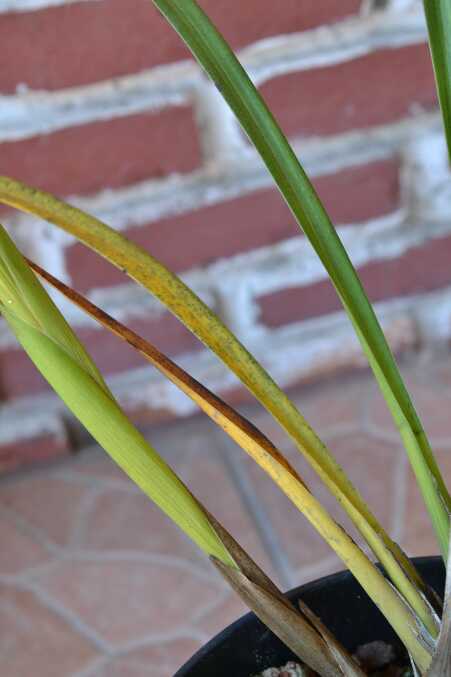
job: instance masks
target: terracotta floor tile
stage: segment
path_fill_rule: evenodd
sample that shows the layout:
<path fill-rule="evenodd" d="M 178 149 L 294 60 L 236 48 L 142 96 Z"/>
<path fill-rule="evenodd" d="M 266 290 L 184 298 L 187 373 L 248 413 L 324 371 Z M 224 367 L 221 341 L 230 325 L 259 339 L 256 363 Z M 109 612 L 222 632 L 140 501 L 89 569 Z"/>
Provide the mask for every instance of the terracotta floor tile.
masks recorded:
<path fill-rule="evenodd" d="M 449 414 L 451 406 L 451 392 L 441 390 L 432 385 L 414 381 L 412 377 L 407 382 L 408 390 L 425 430 L 432 442 L 447 440 L 451 441 L 451 424 Z M 368 411 L 370 424 L 375 431 L 399 439 L 399 434 L 392 420 L 391 415 L 380 393 L 374 389 L 369 405 Z"/>
<path fill-rule="evenodd" d="M 111 550 L 118 551 L 125 550 L 173 556 L 193 561 L 206 563 L 207 559 L 179 528 L 175 525 L 142 493 L 133 494 L 114 489 L 105 489 L 93 502 L 89 511 L 86 511 L 79 536 L 79 546 L 91 550 Z"/>
<path fill-rule="evenodd" d="M 153 636 L 161 638 L 181 632 L 189 626 L 192 618 L 206 609 L 223 593 L 223 584 L 196 575 L 185 567 L 168 562 L 158 563 L 147 563 L 123 560 L 115 561 L 74 561 L 62 562 L 49 573 L 40 575 L 35 579 L 43 589 L 78 616 L 108 642 L 122 648 L 131 642 L 141 641 Z"/>
<path fill-rule="evenodd" d="M 398 445 L 377 439 L 364 433 L 358 433 L 339 436 L 328 440 L 328 445 L 334 456 L 377 518 L 388 531 L 392 528 L 394 501 L 394 492 L 396 477 L 396 470 L 400 457 L 403 452 Z"/>
<path fill-rule="evenodd" d="M 246 466 L 253 489 L 264 505 L 265 511 L 276 534 L 282 550 L 289 560 L 291 567 L 296 568 L 309 565 L 322 559 L 329 554 L 329 549 L 322 539 L 310 525 L 306 519 L 280 490 L 253 461 L 248 461 Z"/>
<path fill-rule="evenodd" d="M 173 672 L 171 673 L 163 667 L 161 670 L 159 666 L 146 666 L 138 664 L 122 659 L 116 659 L 110 663 L 103 669 L 99 672 L 95 672 L 92 676 L 93 677 L 166 677 L 173 676 Z"/>
<path fill-rule="evenodd" d="M 22 477 L 16 482 L 2 486 L 0 490 L 0 505 L 10 509 L 33 527 L 39 530 L 43 537 L 58 545 L 66 545 L 70 539 L 75 526 L 79 507 L 82 499 L 88 491 L 85 487 L 74 485 L 57 478 L 40 473 L 35 475 L 31 474 Z"/>
<path fill-rule="evenodd" d="M 248 511 L 231 477 L 225 462 L 221 457 L 229 453 L 229 447 L 221 441 L 221 435 L 225 435 L 209 422 L 197 418 L 187 426 L 185 431 L 176 425 L 151 437 L 157 449 L 164 450 L 165 459 L 205 507 L 213 514 L 252 557 L 271 574 L 271 567 Z"/>
<path fill-rule="evenodd" d="M 0 520 L 0 541 L 9 546 L 0 550 L 0 574 L 22 574 L 108 642 L 126 652 L 131 642 L 142 641 L 145 647 L 100 664 L 88 677 L 171 677 L 206 638 L 216 633 L 246 611 L 237 597 L 231 593 L 196 548 L 139 492 L 105 454 L 94 448 L 43 472 L 28 471 L 0 484 L 0 509 L 8 508 Z M 255 526 L 255 515 L 280 544 L 277 554 L 288 562 L 288 575 L 294 586 L 343 568 L 330 549 L 291 504 L 244 453 L 223 442 L 225 437 L 211 422 L 201 417 L 151 429 L 149 440 L 201 500 L 269 573 L 273 573 L 272 559 Z M 397 433 L 390 433 L 390 419 L 366 375 L 301 389 L 292 396 L 362 492 L 378 518 L 389 530 L 394 526 L 409 555 L 437 552 L 435 540 L 413 479 L 405 473 Z M 88 642 L 45 606 L 32 593 L 4 587 L 0 589 L 0 677 L 71 677 L 103 657 Z M 402 368 L 426 426 L 440 442 L 438 455 L 448 482 L 451 477 L 451 428 L 448 423 L 451 400 L 451 366 L 441 363 Z M 260 409 L 243 409 L 284 450 L 316 495 L 335 516 L 342 518 L 335 502 L 288 439 Z M 59 546 L 63 559 L 47 569 L 28 574 L 27 570 L 48 562 L 50 557 L 40 538 Z M 365 406 L 372 426 L 365 432 Z M 9 510 L 20 517 L 16 524 Z"/>
<path fill-rule="evenodd" d="M 301 392 L 294 397 L 295 402 L 307 420 L 321 438 L 341 429 L 359 428 L 361 424 L 364 404 L 369 394 L 369 386 L 368 379 L 355 377 L 348 380 L 333 382 L 326 388 L 319 384 L 303 397 Z"/>
<path fill-rule="evenodd" d="M 18 575 L 28 569 L 45 563 L 51 561 L 52 557 L 48 550 L 29 535 L 19 530 L 16 524 L 0 513 L 0 542 L 2 545 L 0 548 L 0 574 L 5 575 Z"/>
<path fill-rule="evenodd" d="M 439 388 L 449 393 L 451 388 L 451 357 L 448 351 L 444 352 L 445 353 L 430 356 L 429 360 L 419 367 L 416 374 L 417 380 L 424 382 L 433 387 Z"/>
<path fill-rule="evenodd" d="M 132 652 L 124 657 L 112 661 L 92 677 L 173 677 L 175 671 L 185 663 L 200 647 L 200 641 L 191 638 L 175 639 L 170 642 L 162 642 L 155 646 L 151 646 Z"/>
<path fill-rule="evenodd" d="M 226 598 L 196 621 L 196 627 L 200 630 L 209 638 L 214 636 L 223 629 L 243 615 L 248 612 L 248 609 L 240 599 L 236 593 L 230 591 Z"/>
<path fill-rule="evenodd" d="M 347 472 L 354 483 L 362 492 L 364 497 L 377 517 L 387 528 L 391 527 L 393 496 L 393 473 L 400 452 L 395 446 L 387 442 L 374 439 L 361 432 L 353 434 L 339 435 L 328 440 L 329 448 L 337 460 Z M 299 570 L 329 558 L 332 551 L 305 518 L 253 462 L 248 462 L 247 467 L 255 492 L 259 496 L 293 568 Z M 355 533 L 333 498 L 313 471 L 301 457 L 297 449 L 286 450 L 286 456 L 298 470 L 312 492 L 340 523 L 355 537 Z M 373 481 L 369 484 L 368 477 Z"/>
<path fill-rule="evenodd" d="M 369 393 L 369 382 L 367 378 L 357 377 L 340 382 L 329 383 L 326 387 L 322 384 L 300 388 L 289 394 L 295 405 L 318 435 L 322 438 L 336 431 L 360 427 L 363 419 L 363 408 Z M 255 408 L 249 406 L 243 409 L 243 414 L 253 422 L 263 433 L 267 435 L 276 446 L 283 450 L 289 447 L 293 444 L 290 438 L 273 418 L 260 408 L 256 412 Z"/>
<path fill-rule="evenodd" d="M 0 659 L 2 677 L 70 677 L 77 671 L 84 669 L 97 654 L 88 641 L 81 637 L 60 618 L 40 603 L 32 593 L 8 587 L 0 586 Z"/>
<path fill-rule="evenodd" d="M 425 507 L 412 471 L 408 468 L 406 506 L 404 518 L 404 527 L 402 533 L 401 544 L 409 556 L 415 556 L 439 554 L 439 548 Z M 449 486 L 451 485 L 451 448 L 443 450 L 434 450 L 443 475 Z"/>

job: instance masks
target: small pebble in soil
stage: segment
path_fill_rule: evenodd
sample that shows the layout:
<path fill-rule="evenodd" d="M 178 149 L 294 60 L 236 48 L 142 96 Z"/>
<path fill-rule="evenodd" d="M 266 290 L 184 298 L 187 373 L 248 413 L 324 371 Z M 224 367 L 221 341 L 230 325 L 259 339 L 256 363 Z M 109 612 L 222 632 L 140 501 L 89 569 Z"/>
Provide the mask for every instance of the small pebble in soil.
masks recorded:
<path fill-rule="evenodd" d="M 286 665 L 280 668 L 271 668 L 267 669 L 260 674 L 254 677 L 307 677 L 313 674 L 311 670 L 302 667 L 297 663 L 292 662 L 288 662 Z"/>
<path fill-rule="evenodd" d="M 356 651 L 354 657 L 367 674 L 373 677 L 413 677 L 410 668 L 406 666 L 405 659 L 400 661 L 395 652 L 392 646 L 380 641 L 376 641 L 359 647 Z M 285 665 L 278 668 L 275 667 L 267 669 L 254 677 L 313 677 L 317 674 L 310 669 L 295 662 L 289 662 Z"/>

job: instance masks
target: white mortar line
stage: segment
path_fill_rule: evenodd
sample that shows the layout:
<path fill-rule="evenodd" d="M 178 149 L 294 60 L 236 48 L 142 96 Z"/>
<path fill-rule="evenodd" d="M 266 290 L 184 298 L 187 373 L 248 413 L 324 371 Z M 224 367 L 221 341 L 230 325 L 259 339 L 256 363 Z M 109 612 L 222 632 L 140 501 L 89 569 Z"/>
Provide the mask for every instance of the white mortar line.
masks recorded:
<path fill-rule="evenodd" d="M 196 66 L 189 62 L 180 62 L 154 68 L 143 72 L 83 86 L 59 90 L 54 92 L 27 90 L 17 94 L 0 96 L 0 141 L 12 141 L 26 138 L 41 134 L 46 134 L 73 126 L 120 117 L 146 111 L 156 111 L 167 106 L 181 105 L 189 101 L 195 85 L 202 77 Z"/>
<path fill-rule="evenodd" d="M 244 284 L 257 296 L 281 290 L 286 287 L 305 286 L 326 278 L 327 275 L 319 258 L 306 238 L 299 236 L 300 231 L 294 226 L 293 237 L 278 243 L 216 262 L 209 267 L 208 273 L 212 281 L 221 277 L 221 287 L 228 288 Z M 436 237 L 443 232 L 449 232 L 451 225 L 447 222 L 434 232 L 424 233 L 423 229 L 412 224 L 404 225 L 405 212 L 401 210 L 379 218 L 362 223 L 338 227 L 337 232 L 354 264 L 360 266 L 370 261 L 395 258 L 427 239 Z"/>
<path fill-rule="evenodd" d="M 374 0 L 361 0 L 360 15 L 360 16 L 365 17 L 369 16 L 372 12 L 376 11 L 376 8 Z"/>
<path fill-rule="evenodd" d="M 0 14 L 10 12 L 18 13 L 47 8 L 55 6 L 68 5 L 77 2 L 84 2 L 88 1 L 93 2 L 97 0 L 0 0 Z"/>
<path fill-rule="evenodd" d="M 385 4 L 388 11 L 404 11 L 407 9 L 416 9 L 420 10 L 422 8 L 422 4 L 421 0 L 385 0 Z M 379 2 L 382 6 L 384 0 L 379 0 Z M 378 0 L 373 0 L 376 4 Z"/>
<path fill-rule="evenodd" d="M 98 633 L 95 629 L 85 622 L 83 618 L 46 590 L 37 582 L 28 580 L 24 580 L 24 577 L 18 577 L 17 582 L 13 579 L 10 584 L 19 589 L 32 593 L 40 604 L 57 616 L 65 624 L 79 635 L 89 641 L 91 645 L 99 651 L 109 655 L 115 651 L 114 647 Z"/>
<path fill-rule="evenodd" d="M 424 15 L 421 6 L 407 7 L 405 11 L 389 12 L 377 12 L 350 18 L 329 26 L 323 26 L 304 32 L 267 38 L 238 52 L 240 60 L 255 82 L 261 84 L 271 78 L 290 72 L 334 65 L 364 56 L 382 49 L 394 49 L 424 42 L 427 37 Z"/>
<path fill-rule="evenodd" d="M 241 153 L 237 152 L 234 166 L 209 166 L 188 175 L 173 175 L 161 180 L 146 181 L 128 187 L 112 190 L 107 189 L 90 197 L 72 196 L 67 201 L 96 216 L 118 230 L 123 230 L 131 226 L 143 226 L 163 218 L 176 215 L 243 196 L 274 185 L 272 178 L 255 152 L 249 148 Z M 439 114 L 433 113 L 413 117 L 393 124 L 361 131 L 342 134 L 324 139 L 294 140 L 293 145 L 309 175 L 313 178 L 335 173 L 341 170 L 392 157 L 404 150 L 404 146 L 416 139 L 424 139 L 424 145 L 441 130 Z M 38 222 L 37 218 L 14 211 L 10 216 L 4 218 L 3 222 L 26 243 Z M 53 239 L 64 246 L 74 243 L 74 238 L 54 228 L 48 228 L 45 232 L 46 240 Z"/>
<path fill-rule="evenodd" d="M 54 436 L 64 441 L 67 436 L 67 431 L 61 416 L 55 414 L 54 405 L 54 397 L 49 395 L 35 397 L 22 398 L 0 406 L 0 438 L 3 445 L 15 442 L 18 436 L 23 440 L 32 439 L 36 437 L 45 435 Z"/>
<path fill-rule="evenodd" d="M 199 82 L 195 88 L 192 98 L 204 160 L 209 172 L 220 171 L 224 167 L 234 167 L 238 164 L 238 160 L 246 149 L 247 143 L 238 125 L 234 114 L 215 87 L 205 79 Z"/>
<path fill-rule="evenodd" d="M 199 68 L 193 62 L 181 62 L 157 67 L 143 72 L 96 83 L 88 86 L 63 89 L 55 92 L 31 91 L 0 97 L 0 140 L 13 140 L 50 132 L 78 124 L 107 119 L 132 113 L 181 103 L 190 97 L 196 98 L 196 88 L 204 79 Z M 305 32 L 268 38 L 239 52 L 240 59 L 252 78 L 259 83 L 281 74 L 345 62 L 381 49 L 396 48 L 425 41 L 426 34 L 423 13 L 415 8 L 404 12 L 378 12 L 373 15 L 346 20 L 332 26 L 325 26 Z"/>

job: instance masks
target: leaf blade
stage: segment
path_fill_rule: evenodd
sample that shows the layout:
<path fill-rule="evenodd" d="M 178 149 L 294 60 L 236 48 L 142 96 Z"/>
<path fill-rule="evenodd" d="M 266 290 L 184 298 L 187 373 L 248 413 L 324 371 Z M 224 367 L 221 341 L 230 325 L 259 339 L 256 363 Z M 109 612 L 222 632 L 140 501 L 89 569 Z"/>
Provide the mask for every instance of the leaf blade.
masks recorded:
<path fill-rule="evenodd" d="M 449 157 L 451 160 L 451 6 L 448 0 L 424 0 L 423 3 L 428 27 L 429 41 L 439 99 L 445 130 Z"/>
<path fill-rule="evenodd" d="M 350 482 L 328 450 L 290 400 L 246 349 L 214 314 L 178 277 L 173 274 L 151 255 L 100 221 L 44 192 L 32 188 L 6 177 L 0 177 L 0 201 L 50 221 L 75 237 L 125 272 L 134 280 L 155 295 L 161 301 L 230 368 L 244 384 L 262 403 L 287 432 L 342 506 L 351 505 L 349 515 L 365 538 L 373 538 L 369 542 L 377 557 L 407 596 L 407 587 L 402 584 L 404 575 L 424 590 L 424 586 L 410 561 L 391 540 L 376 519 L 357 490 Z M 397 565 L 404 571 L 403 577 L 396 577 Z"/>
<path fill-rule="evenodd" d="M 5 231 L 0 225 L 0 310 L 21 344 L 44 377 L 87 429 L 142 490 L 192 538 L 207 555 L 212 556 L 211 550 L 215 551 L 215 556 L 227 560 L 228 565 L 233 566 L 233 562 L 213 529 L 200 505 L 175 474 L 131 423 L 114 399 L 94 364 Z M 7 269 L 10 283 L 18 286 L 7 288 L 3 273 Z M 10 297 L 21 300 L 8 304 Z M 108 416 L 108 425 L 103 419 Z"/>
<path fill-rule="evenodd" d="M 293 631 L 288 633 L 285 615 L 281 606 L 282 593 L 198 501 L 131 423 L 102 382 L 98 382 L 94 365 L 85 364 L 90 359 L 52 301 L 33 274 L 7 234 L 0 225 L 0 308 L 19 341 L 42 374 L 92 435 L 138 486 L 215 562 L 220 564 L 227 580 L 241 567 L 244 579 L 251 574 L 261 582 L 265 599 L 263 606 L 255 596 L 242 596 L 251 607 L 290 648 L 325 677 L 340 677 L 340 672 L 332 656 L 324 652 L 321 638 L 293 608 L 290 618 L 293 624 Z M 234 551 L 240 554 L 240 563 L 235 562 Z M 12 296 L 18 303 L 7 303 Z M 81 352 L 83 361 L 78 360 Z"/>
<path fill-rule="evenodd" d="M 292 149 L 265 103 L 230 48 L 195 0 L 152 0 L 179 34 L 198 61 L 216 85 L 236 116 L 268 168 L 292 212 L 320 258 L 354 326 L 359 329 L 358 338 L 365 337 L 362 346 L 372 365 L 379 365 L 375 374 L 383 393 L 389 388 L 392 396 L 388 402 L 395 422 L 405 421 L 412 431 L 409 437 L 409 455 L 444 558 L 448 553 L 451 497 L 434 457 L 420 420 L 404 384 L 377 318 L 345 249 L 334 228 L 329 217 Z"/>
<path fill-rule="evenodd" d="M 180 368 L 149 343 L 93 305 L 88 301 L 36 265 L 32 264 L 35 270 L 87 313 L 135 348 L 189 397 L 244 450 L 250 455 L 253 459 L 271 478 L 294 504 L 307 518 L 349 567 L 359 580 L 369 580 L 372 568 L 377 573 L 374 566 L 351 541 L 339 526 L 335 524 L 326 511 L 321 512 L 316 501 L 302 480 L 284 457 L 264 435 L 244 418 Z M 407 580 L 402 580 L 401 588 L 409 604 L 417 614 L 432 637 L 438 636 L 438 628 L 425 601 L 415 587 Z M 369 526 L 364 523 L 362 533 L 368 535 Z M 359 559 L 359 564 L 349 564 L 353 557 Z M 387 586 L 386 582 L 379 577 L 379 584 Z M 398 571 L 395 577 L 398 581 L 402 572 Z M 312 513 L 320 516 L 312 521 Z M 377 588 L 373 588 L 372 593 L 374 598 Z M 341 539 L 342 543 L 341 548 L 336 548 Z"/>
<path fill-rule="evenodd" d="M 39 275 L 91 317 L 137 350 L 163 374 L 193 401 L 272 477 L 271 461 L 279 464 L 301 483 L 306 485 L 291 465 L 266 437 L 247 420 L 194 379 L 152 345 L 103 311 L 32 262 L 28 262 Z M 409 578 L 402 566 L 402 557 L 395 557 L 396 553 L 388 552 L 381 537 L 354 507 L 347 497 L 342 496 L 343 505 L 378 558 L 382 561 L 389 576 L 395 581 L 400 592 L 424 624 L 433 638 L 438 633 L 434 615 L 421 592 L 423 588 L 420 583 L 417 590 L 416 581 Z"/>

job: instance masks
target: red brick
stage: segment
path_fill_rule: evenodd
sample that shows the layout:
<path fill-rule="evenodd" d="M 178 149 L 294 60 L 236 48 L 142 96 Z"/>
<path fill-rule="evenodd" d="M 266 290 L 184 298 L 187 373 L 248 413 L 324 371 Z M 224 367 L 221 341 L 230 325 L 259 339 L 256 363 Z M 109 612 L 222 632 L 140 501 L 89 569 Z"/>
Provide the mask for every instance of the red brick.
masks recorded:
<path fill-rule="evenodd" d="M 363 166 L 357 166 L 342 170 L 335 174 L 323 176 L 313 180 L 314 185 L 319 195 L 334 223 L 343 224 L 363 221 L 387 214 L 397 209 L 400 202 L 399 163 L 397 159 L 393 158 L 385 160 L 373 162 Z"/>
<path fill-rule="evenodd" d="M 412 294 L 429 292 L 443 287 L 451 283 L 451 268 L 449 264 L 451 253 L 451 236 L 435 239 L 420 247 L 414 247 L 398 258 L 371 262 L 359 269 L 359 274 L 370 300 L 375 302 L 397 297 L 404 297 Z M 341 305 L 331 284 L 327 279 L 308 286 L 289 288 L 260 297 L 259 304 L 261 313 L 260 318 L 265 325 L 275 327 L 340 310 Z"/>
<path fill-rule="evenodd" d="M 7 66 L 0 74 L 0 91 L 11 94 L 20 82 L 31 88 L 52 90 L 70 86 L 87 84 L 114 76 L 120 76 L 168 62 L 188 58 L 189 53 L 176 33 L 157 12 L 149 0 L 96 0 L 27 13 L 11 13 L 0 16 L 0 41 Z M 302 4 L 295 0 L 285 0 L 282 8 L 270 5 L 262 12 L 260 0 L 248 0 L 235 6 L 226 0 L 203 0 L 202 5 L 235 48 L 270 35 L 305 30 L 323 23 L 330 23 L 357 11 L 361 0 L 304 0 Z"/>
<path fill-rule="evenodd" d="M 197 132 L 190 107 L 174 107 L 163 111 L 141 114 L 73 127 L 50 134 L 14 142 L 6 142 L 0 145 L 0 172 L 54 193 L 65 195 L 95 192 L 104 188 L 115 188 L 173 172 L 188 172 L 200 164 L 200 153 L 197 137 Z"/>
<path fill-rule="evenodd" d="M 0 475 L 13 471 L 31 464 L 52 460 L 70 453 L 70 443 L 68 438 L 55 434 L 43 434 L 32 438 L 26 439 L 19 439 L 7 444 L 0 444 Z"/>
<path fill-rule="evenodd" d="M 298 72 L 273 79 L 262 85 L 261 92 L 287 135 L 304 135 L 302 136 L 336 134 L 359 128 L 366 128 L 395 121 L 409 115 L 419 106 L 428 110 L 436 106 L 436 94 L 432 66 L 427 45 L 423 44 L 398 49 L 387 49 L 337 65 Z"/>
<path fill-rule="evenodd" d="M 265 190 L 176 217 L 167 218 L 158 223 L 128 229 L 126 235 L 132 240 L 145 248 L 174 271 L 182 271 L 197 266 L 204 266 L 216 260 L 277 242 L 299 234 L 299 230 L 288 208 L 276 190 Z M 368 219 L 393 211 L 399 204 L 398 164 L 394 159 L 347 169 L 332 175 L 319 177 L 313 182 L 336 223 L 348 223 Z M 124 275 L 79 244 L 69 247 L 67 254 L 67 264 L 75 286 L 81 290 L 123 283 Z"/>
<path fill-rule="evenodd" d="M 2 399 L 9 399 L 24 395 L 32 394 L 49 389 L 48 385 L 37 369 L 31 362 L 29 358 L 25 352 L 19 348 L 14 348 L 5 350 L 0 353 L 0 394 Z"/>
<path fill-rule="evenodd" d="M 142 356 L 130 346 L 105 329 L 77 329 L 78 335 L 99 368 L 106 375 L 115 374 L 128 369 L 144 366 L 146 362 Z M 0 353 L 0 393 L 3 398 L 13 398 L 48 391 L 50 387 L 22 349 L 13 348 Z M 165 312 L 161 317 L 149 320 L 137 320 L 126 322 L 129 327 L 154 344 L 165 353 L 172 356 L 179 353 L 200 349 L 201 344 L 170 312 Z"/>

